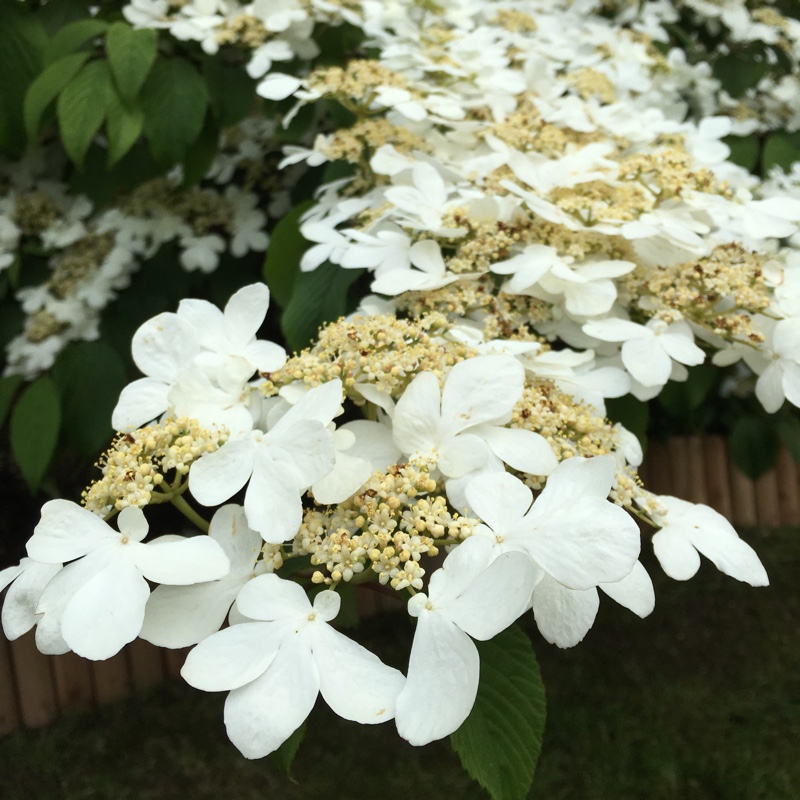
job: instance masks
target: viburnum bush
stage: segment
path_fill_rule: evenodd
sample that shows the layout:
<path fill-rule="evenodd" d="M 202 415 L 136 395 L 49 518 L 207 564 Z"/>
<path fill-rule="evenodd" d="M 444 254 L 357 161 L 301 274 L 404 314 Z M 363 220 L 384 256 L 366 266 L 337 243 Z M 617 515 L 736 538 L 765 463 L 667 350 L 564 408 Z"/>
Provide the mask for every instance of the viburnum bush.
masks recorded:
<path fill-rule="evenodd" d="M 169 649 L 193 646 L 181 674 L 199 690 L 229 692 L 224 719 L 230 740 L 250 759 L 295 747 L 318 694 L 339 715 L 368 725 L 394 721 L 400 735 L 416 746 L 449 736 L 467 771 L 496 798 L 524 798 L 532 782 L 544 724 L 544 693 L 530 640 L 514 622 L 530 611 L 545 640 L 563 648 L 577 645 L 591 628 L 603 593 L 643 618 L 655 607 L 652 581 L 638 558 L 644 542 L 671 578 L 691 579 L 704 555 L 726 574 L 757 587 L 769 583 L 758 557 L 723 517 L 708 507 L 649 492 L 638 476 L 649 408 L 659 409 L 664 428 L 686 419 L 767 451 L 752 472 L 767 466 L 780 436 L 797 454 L 800 393 L 800 170 L 794 162 L 800 22 L 780 3 L 622 2 L 518 0 L 514 2 L 141 0 L 92 6 L 61 1 L 0 6 L 0 183 L 0 285 L 5 371 L 0 386 L 0 421 L 7 417 L 10 449 L 28 486 L 58 492 L 53 475 L 67 452 L 88 459 L 117 430 L 81 500 L 48 499 L 21 563 L 2 571 L 4 633 L 13 639 L 33 628 L 41 652 L 107 659 L 138 637 Z M 416 630 L 405 674 L 386 665 L 336 627 L 341 608 L 361 585 L 405 601 Z M 163 503 L 174 505 L 197 530 L 148 534 Z"/>

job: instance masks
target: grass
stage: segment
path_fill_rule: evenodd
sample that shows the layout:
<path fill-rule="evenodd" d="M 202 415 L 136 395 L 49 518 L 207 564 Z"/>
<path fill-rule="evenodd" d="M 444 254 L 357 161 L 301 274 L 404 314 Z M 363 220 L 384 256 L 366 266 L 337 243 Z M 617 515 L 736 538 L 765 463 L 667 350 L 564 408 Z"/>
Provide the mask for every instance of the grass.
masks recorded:
<path fill-rule="evenodd" d="M 719 574 L 707 563 L 689 583 L 676 583 L 661 576 L 651 560 L 646 562 L 656 582 L 657 608 L 644 622 L 606 600 L 586 641 L 570 651 L 558 651 L 533 634 L 548 692 L 548 723 L 543 752 L 530 798 L 547 800 L 796 800 L 800 795 L 800 760 L 796 758 L 800 734 L 800 591 L 800 530 L 783 530 L 770 537 L 749 535 L 766 565 L 773 585 L 755 590 Z M 466 777 L 446 741 L 415 749 L 399 739 L 391 726 L 363 727 L 338 719 L 321 704 L 315 709 L 289 779 L 268 760 L 246 762 L 226 739 L 222 719 L 223 695 L 206 695 L 177 684 L 89 715 L 72 716 L 45 730 L 19 732 L 0 742 L 0 797 L 4 800 L 161 800 L 176 798 L 227 800 L 367 797 L 391 800 L 452 798 L 480 800 L 486 795 Z M 412 632 L 404 617 L 389 615 L 363 624 L 357 638 L 400 667 Z"/>

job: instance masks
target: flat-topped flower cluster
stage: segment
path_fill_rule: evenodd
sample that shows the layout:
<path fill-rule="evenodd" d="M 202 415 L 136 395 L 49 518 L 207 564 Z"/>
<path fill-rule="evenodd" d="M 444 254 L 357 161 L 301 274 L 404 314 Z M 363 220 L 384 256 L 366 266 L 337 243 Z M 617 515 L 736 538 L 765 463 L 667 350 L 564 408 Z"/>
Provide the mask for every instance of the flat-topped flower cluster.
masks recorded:
<path fill-rule="evenodd" d="M 489 640 L 530 609 L 544 638 L 564 648 L 577 644 L 594 623 L 601 591 L 642 617 L 655 605 L 652 582 L 639 560 L 641 535 L 633 514 L 654 528 L 654 551 L 667 573 L 683 580 L 697 572 L 700 552 L 733 577 L 759 586 L 768 579 L 754 551 L 712 509 L 648 493 L 635 474 L 642 453 L 635 438 L 528 366 L 529 353 L 487 352 L 462 344 L 457 327 L 437 312 L 411 320 L 389 314 L 343 318 L 321 332 L 319 344 L 289 359 L 279 345 L 256 338 L 270 299 L 266 286 L 255 283 L 236 292 L 222 311 L 203 300 L 188 300 L 144 324 L 133 339 L 134 360 L 146 376 L 125 387 L 113 418 L 123 432 L 100 463 L 103 476 L 84 493 L 85 508 L 64 499 L 46 503 L 22 564 L 0 573 L 0 585 L 11 584 L 2 613 L 6 635 L 14 639 L 35 625 L 37 646 L 45 653 L 75 652 L 90 659 L 108 659 L 137 636 L 167 648 L 195 645 L 182 671 L 188 683 L 208 691 L 230 690 L 225 712 L 228 735 L 246 757 L 261 757 L 279 747 L 305 719 L 319 693 L 340 716 L 370 725 L 395 719 L 399 733 L 416 745 L 452 734 L 469 715 L 478 689 L 479 657 L 473 639 Z M 408 613 L 418 621 L 406 676 L 332 627 L 340 607 L 339 586 L 365 583 L 408 600 Z M 150 507 L 171 501 L 209 535 L 147 538 Z M 215 509 L 208 525 L 201 509 Z"/>

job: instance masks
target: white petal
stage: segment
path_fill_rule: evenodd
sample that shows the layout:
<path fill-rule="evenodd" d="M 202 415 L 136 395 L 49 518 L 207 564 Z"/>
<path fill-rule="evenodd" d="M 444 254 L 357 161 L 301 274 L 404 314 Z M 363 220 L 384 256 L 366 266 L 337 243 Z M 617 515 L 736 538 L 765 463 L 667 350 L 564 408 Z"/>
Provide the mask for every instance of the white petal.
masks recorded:
<path fill-rule="evenodd" d="M 637 561 L 630 574 L 618 582 L 600 584 L 601 589 L 616 602 L 643 618 L 647 616 L 653 611 L 655 603 L 655 595 L 652 580 L 641 562 Z"/>
<path fill-rule="evenodd" d="M 152 378 L 143 378 L 134 381 L 124 388 L 112 413 L 111 425 L 116 431 L 132 431 L 157 418 L 169 407 L 167 395 L 171 384 Z"/>
<path fill-rule="evenodd" d="M 124 559 L 117 559 L 79 588 L 66 605 L 61 622 L 61 632 L 65 641 L 75 653 L 91 660 L 103 660 L 111 657 L 136 638 L 141 630 L 145 606 L 151 590 L 134 565 Z"/>
<path fill-rule="evenodd" d="M 230 342 L 238 348 L 242 348 L 254 338 L 265 318 L 269 304 L 270 296 L 268 287 L 262 283 L 256 283 L 242 287 L 232 295 L 225 307 L 224 314 L 224 328 Z"/>
<path fill-rule="evenodd" d="M 774 413 L 778 411 L 783 404 L 785 398 L 783 387 L 783 370 L 779 362 L 775 361 L 770 364 L 759 377 L 756 383 L 755 389 L 755 393 L 765 410 L 769 413 Z"/>
<path fill-rule="evenodd" d="M 290 478 L 299 491 L 303 491 L 311 485 L 326 476 L 334 467 L 336 455 L 333 434 L 322 422 L 314 419 L 299 419 L 290 426 L 284 427 L 282 418 L 274 433 L 270 433 L 267 447 L 262 446 L 257 453 L 254 475 L 258 475 L 270 463 L 274 464 Z"/>
<path fill-rule="evenodd" d="M 192 464 L 189 476 L 189 489 L 197 501 L 206 506 L 215 506 L 221 504 L 242 489 L 252 474 L 257 445 L 251 438 L 228 441 L 217 451 L 203 456 Z"/>
<path fill-rule="evenodd" d="M 576 497 L 590 497 L 607 498 L 614 479 L 616 465 L 613 456 L 597 456 L 589 459 L 575 457 L 561 462 L 548 478 L 544 490 L 534 503 L 534 511 L 543 517 L 573 503 Z"/>
<path fill-rule="evenodd" d="M 494 531 L 499 534 L 519 524 L 533 502 L 532 491 L 519 479 L 505 472 L 501 472 L 473 479 L 467 486 L 465 494 L 471 510 Z"/>
<path fill-rule="evenodd" d="M 513 357 L 502 355 L 488 355 L 475 357 L 456 364 L 448 375 L 442 394 L 441 413 L 443 424 L 442 434 L 453 435 L 471 426 L 500 419 L 511 413 L 514 406 L 522 393 L 524 381 L 524 367 Z"/>
<path fill-rule="evenodd" d="M 264 457 L 256 463 L 252 479 L 248 487 L 244 505 L 249 526 L 260 534 L 267 542 L 279 544 L 293 537 L 301 525 L 303 513 L 301 495 L 305 487 L 298 486 L 297 479 L 285 465 Z"/>
<path fill-rule="evenodd" d="M 705 354 L 702 349 L 695 344 L 691 335 L 687 336 L 669 332 L 660 336 L 661 345 L 671 358 L 685 365 L 700 365 L 705 359 Z M 675 327 L 671 326 L 670 330 Z"/>
<path fill-rule="evenodd" d="M 652 539 L 653 550 L 664 572 L 670 577 L 676 580 L 688 580 L 696 574 L 700 566 L 700 557 L 697 551 L 688 540 L 681 536 L 672 535 L 668 528 L 664 528 L 655 534 Z"/>
<path fill-rule="evenodd" d="M 41 518 L 31 538 L 27 543 L 28 556 L 41 563 L 60 563 L 73 560 L 116 541 L 119 537 L 102 518 L 70 501 L 58 499 L 49 501 L 42 507 Z"/>
<path fill-rule="evenodd" d="M 621 353 L 623 363 L 633 378 L 645 386 L 660 386 L 665 384 L 669 379 L 672 368 L 672 361 L 658 340 L 660 337 L 651 337 L 632 339 L 623 344 Z"/>
<path fill-rule="evenodd" d="M 211 520 L 209 530 L 209 536 L 220 544 L 231 564 L 231 574 L 239 572 L 251 572 L 263 545 L 263 540 L 258 533 L 249 528 L 243 507 L 235 504 L 229 504 L 218 509 Z"/>
<path fill-rule="evenodd" d="M 537 433 L 517 428 L 505 428 L 497 426 L 482 425 L 478 429 L 468 431 L 480 436 L 487 442 L 494 453 L 498 457 L 512 468 L 531 475 L 548 475 L 555 469 L 559 462 L 550 445 L 544 437 Z"/>
<path fill-rule="evenodd" d="M 491 457 L 491 453 L 485 441 L 478 436 L 469 434 L 460 434 L 447 439 L 442 443 L 439 449 L 438 467 L 445 476 L 452 478 L 459 478 L 469 473 L 477 471 L 486 466 Z"/>
<path fill-rule="evenodd" d="M 121 534 L 135 542 L 141 542 L 147 535 L 149 528 L 144 512 L 138 506 L 130 506 L 123 509 L 119 514 L 117 518 L 117 526 Z"/>
<path fill-rule="evenodd" d="M 246 758 L 260 758 L 277 749 L 303 722 L 311 711 L 319 692 L 319 674 L 308 645 L 301 637 L 293 637 L 286 641 L 267 670 L 253 682 L 231 692 L 225 704 L 224 718 L 228 737 Z"/>
<path fill-rule="evenodd" d="M 406 389 L 395 407 L 392 422 L 394 441 L 403 453 L 410 455 L 415 453 L 428 454 L 439 444 L 440 410 L 440 392 L 438 378 L 432 372 L 424 372 L 417 375 Z"/>
<path fill-rule="evenodd" d="M 413 745 L 420 746 L 449 735 L 459 728 L 471 711 L 477 694 L 480 667 L 477 648 L 467 634 L 435 612 L 424 612 L 419 617 L 410 656 L 407 680 L 397 699 L 395 717 L 399 734 Z"/>
<path fill-rule="evenodd" d="M 303 84 L 297 77 L 279 73 L 270 73 L 256 86 L 256 92 L 260 96 L 270 100 L 281 100 L 286 98 L 298 89 Z"/>
<path fill-rule="evenodd" d="M 156 542 L 148 544 L 133 543 L 129 545 L 132 559 L 145 578 L 156 583 L 175 585 L 194 584 L 221 578 L 230 572 L 230 562 L 221 546 L 209 536 L 201 535 L 185 538 L 180 541 Z"/>
<path fill-rule="evenodd" d="M 567 588 L 545 575 L 533 592 L 533 612 L 538 627 L 544 638 L 549 642 L 563 648 L 571 647 L 577 644 L 583 639 L 593 623 L 599 607 L 599 598 L 596 588 L 578 592 Z"/>
<path fill-rule="evenodd" d="M 190 363 L 199 350 L 196 334 L 187 322 L 174 313 L 165 312 L 143 323 L 133 336 L 131 348 L 134 362 L 145 375 L 169 383 L 173 380 L 178 371 Z"/>
<path fill-rule="evenodd" d="M 45 588 L 62 568 L 60 564 L 40 564 L 29 559 L 23 559 L 24 569 L 11 586 L 7 594 L 2 610 L 2 625 L 6 638 L 10 641 L 17 639 L 31 629 L 37 622 L 36 608 Z"/>
<path fill-rule="evenodd" d="M 187 586 L 160 585 L 152 592 L 146 606 L 144 620 L 139 637 L 158 646 L 172 648 L 180 648 L 194 645 L 210 636 L 221 628 L 242 583 L 222 580 Z"/>
<path fill-rule="evenodd" d="M 340 412 L 343 395 L 342 382 L 338 378 L 313 388 L 305 393 L 289 410 L 275 426 L 274 432 L 287 430 L 299 421 L 308 420 L 315 420 L 326 427 Z"/>
<path fill-rule="evenodd" d="M 351 496 L 358 488 L 364 484 L 372 473 L 372 465 L 367 461 L 361 458 L 354 458 L 347 453 L 337 452 L 335 467 L 327 476 L 313 484 L 312 491 L 316 502 L 325 505 L 331 505 L 342 502 Z"/>
<path fill-rule="evenodd" d="M 238 688 L 251 682 L 263 674 L 272 662 L 290 631 L 287 626 L 264 622 L 245 622 L 222 630 L 201 641 L 188 655 L 180 674 L 191 686 L 206 691 L 220 691 Z"/>
<path fill-rule="evenodd" d="M 295 581 L 285 580 L 273 574 L 264 574 L 250 581 L 243 587 L 237 598 L 237 606 L 240 612 L 251 619 L 266 620 L 292 620 L 306 616 L 311 612 L 312 607 L 304 590 Z"/>
<path fill-rule="evenodd" d="M 320 691 L 323 698 L 333 711 L 341 717 L 364 724 L 377 724 L 394 718 L 396 699 L 405 683 L 405 677 L 397 670 L 387 666 L 375 655 L 325 623 L 314 624 L 314 636 L 312 648 L 320 677 Z"/>

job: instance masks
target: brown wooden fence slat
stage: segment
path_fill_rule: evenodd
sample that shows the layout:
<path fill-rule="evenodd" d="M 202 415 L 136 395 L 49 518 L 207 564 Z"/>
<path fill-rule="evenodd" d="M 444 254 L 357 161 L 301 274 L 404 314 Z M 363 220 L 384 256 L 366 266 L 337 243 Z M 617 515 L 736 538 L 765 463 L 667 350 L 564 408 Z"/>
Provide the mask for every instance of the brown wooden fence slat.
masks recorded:
<path fill-rule="evenodd" d="M 20 717 L 18 708 L 15 675 L 12 667 L 10 647 L 4 636 L 0 635 L 0 737 L 5 735 L 17 729 L 20 725 Z"/>
<path fill-rule="evenodd" d="M 689 480 L 689 490 L 685 498 L 691 502 L 707 504 L 709 495 L 707 484 L 707 477 L 708 469 L 704 444 L 705 438 L 698 436 L 691 436 L 686 439 L 685 451 L 686 455 L 686 461 L 683 467 L 687 472 Z"/>
<path fill-rule="evenodd" d="M 781 523 L 785 525 L 794 525 L 800 523 L 800 485 L 797 467 L 787 449 L 783 446 L 779 452 L 777 467 L 778 487 L 778 493 Z"/>
<path fill-rule="evenodd" d="M 190 648 L 183 648 L 175 650 L 166 648 L 163 652 L 165 666 L 168 677 L 176 680 L 181 678 L 180 671 L 185 661 Z"/>
<path fill-rule="evenodd" d="M 131 676 L 134 688 L 140 691 L 151 688 L 163 682 L 166 676 L 160 649 L 142 639 L 137 639 L 128 646 L 128 654 L 130 662 Z"/>
<path fill-rule="evenodd" d="M 681 498 L 689 498 L 691 491 L 691 480 L 688 468 L 688 437 L 673 437 L 667 443 L 667 452 L 669 460 L 669 473 L 671 477 L 671 495 Z"/>
<path fill-rule="evenodd" d="M 34 632 L 30 632 L 11 643 L 11 650 L 22 724 L 31 728 L 40 727 L 53 721 L 59 716 L 59 711 L 53 677 L 51 671 L 51 657 L 41 654 L 35 646 Z"/>
<path fill-rule="evenodd" d="M 779 494 L 777 474 L 774 468 L 755 481 L 755 496 L 758 524 L 771 529 L 781 525 L 781 515 L 779 507 Z"/>
<path fill-rule="evenodd" d="M 125 652 L 123 651 L 104 661 L 97 661 L 91 662 L 91 672 L 94 691 L 94 697 L 96 705 L 103 705 L 117 699 L 126 697 L 130 694 L 131 684 Z"/>
<path fill-rule="evenodd" d="M 721 436 L 703 437 L 703 454 L 706 477 L 707 498 L 705 502 L 728 519 L 732 519 L 733 511 L 731 491 L 730 474 L 727 449 L 725 441 Z"/>
<path fill-rule="evenodd" d="M 68 653 L 53 657 L 52 661 L 57 700 L 62 713 L 76 709 L 85 710 L 93 706 L 93 698 L 90 662 L 73 653 Z"/>
<path fill-rule="evenodd" d="M 730 472 L 732 502 L 733 512 L 731 521 L 736 525 L 753 526 L 758 523 L 758 519 L 754 483 L 731 463 Z"/>

